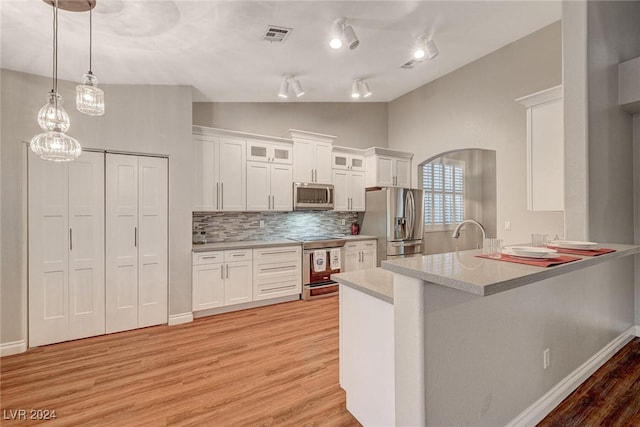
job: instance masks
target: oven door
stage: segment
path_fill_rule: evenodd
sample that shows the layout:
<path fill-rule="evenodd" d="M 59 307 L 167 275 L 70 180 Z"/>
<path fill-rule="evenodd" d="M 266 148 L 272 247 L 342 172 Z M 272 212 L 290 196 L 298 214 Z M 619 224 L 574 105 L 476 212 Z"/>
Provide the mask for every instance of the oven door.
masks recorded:
<path fill-rule="evenodd" d="M 310 299 L 335 295 L 338 293 L 338 283 L 331 279 L 332 274 L 340 273 L 341 269 L 330 269 L 330 248 L 326 249 L 317 249 L 305 250 L 303 253 L 303 290 L 302 299 Z M 313 267 L 314 263 L 314 253 L 318 250 L 326 250 L 326 267 L 325 271 L 319 272 L 314 271 Z M 344 262 L 344 249 L 340 247 L 341 263 Z"/>

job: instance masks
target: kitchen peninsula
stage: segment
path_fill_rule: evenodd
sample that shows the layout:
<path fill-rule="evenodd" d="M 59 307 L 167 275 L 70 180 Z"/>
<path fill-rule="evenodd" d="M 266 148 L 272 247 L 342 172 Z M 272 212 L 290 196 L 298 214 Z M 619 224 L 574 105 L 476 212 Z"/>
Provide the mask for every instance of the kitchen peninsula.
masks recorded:
<path fill-rule="evenodd" d="M 340 381 L 347 394 L 347 408 L 365 425 L 385 423 L 399 425 L 466 425 L 470 426 L 533 425 L 637 333 L 634 323 L 634 254 L 640 253 L 640 246 L 601 244 L 615 252 L 595 257 L 583 257 L 571 263 L 545 268 L 479 258 L 480 251 L 466 251 L 384 261 L 381 269 L 340 274 L 334 278 L 340 283 Z M 365 385 L 359 382 L 366 377 L 372 378 Z"/>

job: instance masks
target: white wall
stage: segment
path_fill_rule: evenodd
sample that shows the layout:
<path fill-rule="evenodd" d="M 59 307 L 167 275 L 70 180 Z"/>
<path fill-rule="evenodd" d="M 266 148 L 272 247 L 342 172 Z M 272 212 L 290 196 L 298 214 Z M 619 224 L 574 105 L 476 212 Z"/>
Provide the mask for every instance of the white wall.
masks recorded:
<path fill-rule="evenodd" d="M 170 248 L 169 253 L 170 283 L 169 305 L 170 315 L 191 311 L 191 194 L 193 153 L 191 149 L 191 88 L 187 86 L 151 86 L 105 85 L 106 114 L 101 117 L 89 117 L 76 112 L 74 104 L 75 82 L 59 82 L 59 90 L 65 101 L 65 107 L 71 118 L 69 134 L 79 140 L 83 147 L 145 153 L 164 154 L 169 155 L 169 230 Z M 1 192 L 2 206 L 1 229 L 2 234 L 0 298 L 0 344 L 26 339 L 26 243 L 24 239 L 26 228 L 26 216 L 22 209 L 22 198 L 26 190 L 26 183 L 22 178 L 25 171 L 23 161 L 24 143 L 41 131 L 36 122 L 37 111 L 45 102 L 51 85 L 51 79 L 3 69 L 0 74 L 2 95 L 1 140 Z"/>
<path fill-rule="evenodd" d="M 335 145 L 359 148 L 366 148 L 374 146 L 387 147 L 387 103 L 364 103 L 360 102 L 334 103 L 293 103 L 193 103 L 193 124 L 269 135 L 290 137 L 288 130 L 292 128 L 338 136 Z"/>
<path fill-rule="evenodd" d="M 561 23 L 557 22 L 488 55 L 464 67 L 392 101 L 389 105 L 389 148 L 415 152 L 414 161 L 415 165 L 442 152 L 467 148 L 480 148 L 496 150 L 497 206 L 497 234 L 506 244 L 528 242 L 532 232 L 563 236 L 563 214 L 558 212 L 527 212 L 526 185 L 526 115 L 524 107 L 514 101 L 519 97 L 561 84 L 562 74 Z M 511 221 L 512 231 L 504 231 L 504 220 Z M 414 180 L 417 174 L 417 168 L 413 168 Z M 409 72 L 420 72 L 419 67 Z M 429 67 L 428 62 L 420 67 Z"/>

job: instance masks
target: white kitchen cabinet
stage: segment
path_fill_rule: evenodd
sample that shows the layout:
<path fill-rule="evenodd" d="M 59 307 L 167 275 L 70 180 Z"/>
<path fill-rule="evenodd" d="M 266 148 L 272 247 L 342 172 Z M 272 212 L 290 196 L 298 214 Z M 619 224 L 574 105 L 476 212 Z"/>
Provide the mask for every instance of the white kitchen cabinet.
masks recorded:
<path fill-rule="evenodd" d="M 564 211 L 564 138 L 562 85 L 551 88 L 515 100 L 526 107 L 527 125 L 527 191 L 528 209 L 532 211 Z"/>
<path fill-rule="evenodd" d="M 344 271 L 347 272 L 362 270 L 376 268 L 377 264 L 376 240 L 365 240 L 361 241 L 348 241 L 345 245 L 345 253 Z"/>
<path fill-rule="evenodd" d="M 351 211 L 353 212 L 365 210 L 365 173 L 352 171 L 348 170 L 334 169 L 333 174 L 334 196 L 335 200 L 334 205 L 334 210 L 339 211 Z"/>
<path fill-rule="evenodd" d="M 396 187 L 411 188 L 411 160 L 414 154 L 395 151 L 377 147 L 373 147 L 364 151 L 365 152 L 366 187 Z"/>
<path fill-rule="evenodd" d="M 253 295 L 255 301 L 285 296 L 301 294 L 302 290 L 302 251 L 300 246 L 278 246 L 274 247 L 253 249 Z"/>
<path fill-rule="evenodd" d="M 299 182 L 331 184 L 332 178 L 331 174 L 332 168 L 331 146 L 336 137 L 333 136 L 295 130 L 289 130 L 294 141 L 294 163 L 293 178 L 294 182 Z"/>
<path fill-rule="evenodd" d="M 267 141 L 248 139 L 247 142 L 247 161 L 253 161 L 273 163 L 289 164 L 293 164 L 293 147 L 291 143 L 275 143 Z"/>
<path fill-rule="evenodd" d="M 28 259 L 29 347 L 104 334 L 105 330 L 104 206 L 104 154 L 84 151 L 78 159 L 70 163 L 44 161 L 29 151 L 28 162 Z"/>
<path fill-rule="evenodd" d="M 334 146 L 332 150 L 332 169 L 338 169 L 359 171 L 363 171 L 365 170 L 363 150 L 354 149 L 347 147 L 340 147 Z"/>
<path fill-rule="evenodd" d="M 106 329 L 108 333 L 167 323 L 168 315 L 168 159 L 164 158 L 114 154 L 106 154 L 106 217 L 105 221 L 106 243 Z"/>
<path fill-rule="evenodd" d="M 231 250 L 192 253 L 193 272 L 192 293 L 192 310 L 196 311 L 244 303 L 253 301 L 252 272 L 252 249 L 247 249 Z"/>
<path fill-rule="evenodd" d="M 291 211 L 293 207 L 292 204 L 292 197 L 293 169 L 291 165 L 248 161 L 246 166 L 247 182 L 247 192 L 246 211 Z"/>
<path fill-rule="evenodd" d="M 194 211 L 244 211 L 246 206 L 246 141 L 242 139 L 219 136 L 212 134 L 193 134 L 194 162 Z M 197 129 L 202 130 L 199 126 Z"/>

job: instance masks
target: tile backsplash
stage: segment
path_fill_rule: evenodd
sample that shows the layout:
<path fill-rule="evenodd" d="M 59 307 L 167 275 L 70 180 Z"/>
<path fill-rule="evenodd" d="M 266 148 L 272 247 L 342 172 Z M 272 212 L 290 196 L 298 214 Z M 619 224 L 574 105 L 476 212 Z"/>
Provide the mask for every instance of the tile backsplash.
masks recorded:
<path fill-rule="evenodd" d="M 230 241 L 259 240 L 285 238 L 296 238 L 304 236 L 335 235 L 351 234 L 351 224 L 358 219 L 358 213 L 352 212 L 320 211 L 299 211 L 297 212 L 224 212 L 194 213 L 192 225 L 194 236 L 204 230 L 207 243 Z M 260 228 L 260 221 L 264 221 L 264 227 Z"/>

